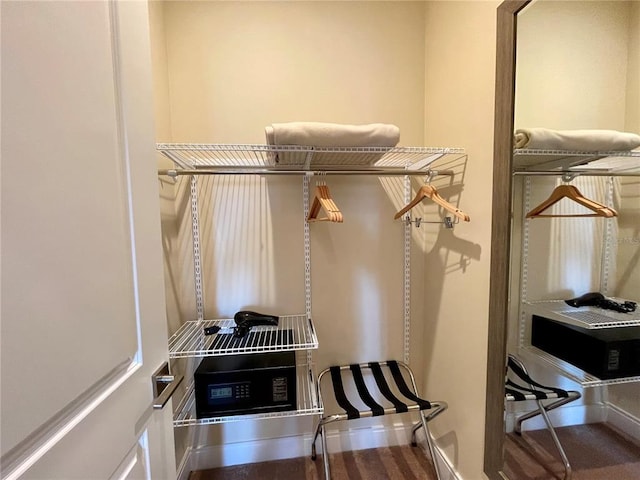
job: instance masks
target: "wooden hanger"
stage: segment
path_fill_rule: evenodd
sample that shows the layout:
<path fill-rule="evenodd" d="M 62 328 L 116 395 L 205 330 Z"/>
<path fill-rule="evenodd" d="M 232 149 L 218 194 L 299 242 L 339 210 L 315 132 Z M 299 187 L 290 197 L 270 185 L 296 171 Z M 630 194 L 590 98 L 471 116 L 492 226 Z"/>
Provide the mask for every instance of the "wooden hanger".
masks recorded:
<path fill-rule="evenodd" d="M 438 192 L 436 188 L 431 185 L 423 185 L 418 191 L 414 199 L 401 210 L 395 214 L 394 219 L 398 219 L 408 211 L 421 202 L 424 198 L 428 198 L 444 208 L 458 218 L 469 223 L 470 217 L 462 211 L 444 199 Z"/>
<path fill-rule="evenodd" d="M 551 194 L 546 200 L 526 214 L 526 218 L 547 217 L 604 217 L 609 218 L 617 216 L 617 212 L 613 209 L 583 196 L 575 186 L 563 184 L 556 187 Z M 577 214 L 543 214 L 541 213 L 564 198 L 569 199 L 585 207 L 595 213 Z"/>
<path fill-rule="evenodd" d="M 343 221 L 343 216 L 331 196 L 328 186 L 324 182 L 316 185 L 315 194 L 307 219 L 308 222 L 327 221 L 342 223 Z M 327 213 L 326 217 L 317 218 L 322 208 Z"/>

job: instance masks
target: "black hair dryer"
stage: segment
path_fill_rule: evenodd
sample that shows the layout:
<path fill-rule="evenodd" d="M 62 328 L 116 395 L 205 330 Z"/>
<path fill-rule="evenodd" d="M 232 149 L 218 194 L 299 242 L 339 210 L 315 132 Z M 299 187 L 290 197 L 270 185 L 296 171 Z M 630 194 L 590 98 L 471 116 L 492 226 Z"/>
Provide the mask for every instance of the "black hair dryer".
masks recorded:
<path fill-rule="evenodd" d="M 268 315 L 252 311 L 239 311 L 234 316 L 234 320 L 236 324 L 234 328 L 234 336 L 239 338 L 243 337 L 255 326 L 278 326 L 279 317 L 277 316 Z"/>

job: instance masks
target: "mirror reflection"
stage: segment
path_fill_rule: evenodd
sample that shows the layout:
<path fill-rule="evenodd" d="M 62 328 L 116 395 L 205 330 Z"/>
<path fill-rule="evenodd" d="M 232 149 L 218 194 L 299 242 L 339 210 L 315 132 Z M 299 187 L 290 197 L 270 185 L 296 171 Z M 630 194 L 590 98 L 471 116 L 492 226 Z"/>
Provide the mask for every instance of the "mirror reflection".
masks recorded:
<path fill-rule="evenodd" d="M 549 430 L 544 414 L 535 413 L 521 424 L 523 434 L 518 436 L 518 417 L 536 407 L 536 402 L 508 398 L 506 415 L 505 472 L 511 479 L 552 478 L 640 478 L 640 309 L 635 308 L 640 301 L 640 70 L 640 1 L 568 1 L 538 0 L 518 13 L 516 74 L 515 129 L 514 179 L 508 352 L 522 362 L 530 377 L 514 376 L 516 383 L 540 382 L 532 389 L 549 395 L 545 405 L 560 403 L 547 414 L 555 430 Z M 557 400 L 561 393 L 540 388 L 544 386 L 577 393 L 580 398 Z"/>

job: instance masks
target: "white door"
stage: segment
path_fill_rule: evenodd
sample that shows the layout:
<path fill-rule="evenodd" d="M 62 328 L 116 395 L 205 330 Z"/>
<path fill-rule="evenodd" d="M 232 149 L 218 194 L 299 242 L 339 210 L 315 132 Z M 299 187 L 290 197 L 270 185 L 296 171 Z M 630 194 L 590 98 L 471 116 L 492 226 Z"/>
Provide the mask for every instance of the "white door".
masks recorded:
<path fill-rule="evenodd" d="M 133 478 L 176 478 L 170 407 L 154 411 L 151 375 L 167 358 L 167 326 L 165 318 L 162 260 L 154 138 L 147 2 L 71 1 L 2 2 L 1 7 L 1 150 L 1 420 L 2 478 L 82 479 Z"/>

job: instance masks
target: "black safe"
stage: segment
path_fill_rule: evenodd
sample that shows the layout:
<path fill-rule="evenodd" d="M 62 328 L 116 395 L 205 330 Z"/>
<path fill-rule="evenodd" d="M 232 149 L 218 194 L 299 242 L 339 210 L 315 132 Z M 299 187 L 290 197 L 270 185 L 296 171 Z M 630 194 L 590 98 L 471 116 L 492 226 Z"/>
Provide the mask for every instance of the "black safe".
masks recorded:
<path fill-rule="evenodd" d="M 204 357 L 194 374 L 196 409 L 197 418 L 263 413 L 292 410 L 297 409 L 296 386 L 295 352 L 289 351 Z"/>
<path fill-rule="evenodd" d="M 601 379 L 613 379 L 640 375 L 640 327 L 620 327 L 596 329 L 587 329 L 559 322 L 537 315 L 532 315 L 532 345 L 574 365 L 579 368 Z"/>

